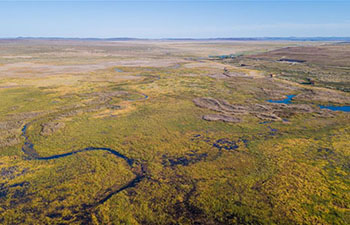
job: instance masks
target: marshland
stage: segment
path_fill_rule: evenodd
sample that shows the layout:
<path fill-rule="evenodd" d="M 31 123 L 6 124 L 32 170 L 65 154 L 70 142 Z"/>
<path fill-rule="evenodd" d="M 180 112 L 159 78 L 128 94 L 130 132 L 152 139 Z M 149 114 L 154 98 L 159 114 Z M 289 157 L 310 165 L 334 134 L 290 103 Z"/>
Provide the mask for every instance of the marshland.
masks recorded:
<path fill-rule="evenodd" d="M 350 104 L 349 84 L 350 44 L 330 42 L 280 41 L 175 40 L 170 41 L 142 40 L 127 41 L 87 40 L 0 40 L 0 224 L 350 224 L 350 115 L 348 108 Z"/>

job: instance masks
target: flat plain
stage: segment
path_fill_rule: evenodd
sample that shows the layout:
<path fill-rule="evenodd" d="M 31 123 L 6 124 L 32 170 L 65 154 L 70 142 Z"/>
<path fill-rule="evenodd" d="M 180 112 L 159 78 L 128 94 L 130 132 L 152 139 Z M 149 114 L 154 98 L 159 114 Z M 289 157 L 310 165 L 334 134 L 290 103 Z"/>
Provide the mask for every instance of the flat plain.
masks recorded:
<path fill-rule="evenodd" d="M 350 44 L 329 42 L 255 41 L 89 41 L 67 40 L 0 40 L 0 224 L 350 224 L 350 113 L 345 110 L 350 104 Z M 339 107 L 337 111 L 321 107 Z"/>

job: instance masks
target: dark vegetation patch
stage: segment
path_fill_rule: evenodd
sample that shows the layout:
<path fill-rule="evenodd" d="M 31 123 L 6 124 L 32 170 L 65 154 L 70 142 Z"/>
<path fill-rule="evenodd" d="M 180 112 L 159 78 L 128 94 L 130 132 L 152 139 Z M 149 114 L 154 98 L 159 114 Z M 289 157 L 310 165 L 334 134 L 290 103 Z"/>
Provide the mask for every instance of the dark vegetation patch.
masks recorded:
<path fill-rule="evenodd" d="M 182 201 L 179 201 L 175 203 L 173 207 L 175 219 L 177 220 L 180 218 L 185 218 L 188 220 L 193 221 L 193 224 L 201 224 L 205 221 L 206 217 L 204 211 L 200 208 L 192 203 L 194 197 L 195 198 L 197 194 L 197 184 L 200 180 L 193 180 L 195 181 L 187 182 L 191 188 L 186 192 L 185 190 L 184 193 L 185 193 Z"/>
<path fill-rule="evenodd" d="M 248 141 L 247 137 L 243 137 L 234 139 L 226 138 L 222 138 L 215 140 L 211 139 L 213 138 L 206 137 L 202 135 L 198 134 L 199 135 L 194 135 L 192 139 L 191 137 L 191 141 L 196 141 L 197 143 L 201 141 L 207 142 L 208 146 L 214 147 L 220 151 L 223 150 L 238 150 L 240 146 L 245 146 L 243 147 L 248 148 L 249 139 Z"/>
<path fill-rule="evenodd" d="M 220 150 L 224 149 L 227 150 L 235 150 L 239 148 L 239 147 L 236 142 L 237 141 L 233 141 L 223 138 L 225 139 L 219 139 L 213 143 L 213 147 L 214 147 Z"/>
<path fill-rule="evenodd" d="M 0 172 L 0 176 L 4 177 L 3 178 L 11 180 L 19 176 L 21 176 L 25 174 L 29 171 L 29 168 L 26 168 L 22 169 L 17 166 L 11 166 L 9 167 L 5 167 L 1 168 Z"/>
<path fill-rule="evenodd" d="M 195 151 L 192 151 L 183 156 L 175 158 L 170 158 L 166 155 L 163 155 L 162 158 L 162 162 L 163 166 L 169 166 L 171 167 L 179 165 L 186 166 L 199 162 L 205 159 L 208 155 L 207 153 L 199 153 Z"/>
<path fill-rule="evenodd" d="M 334 151 L 329 148 L 325 147 L 326 148 L 318 148 L 317 151 L 320 156 L 324 158 L 326 158 L 330 156 L 331 155 L 335 154 Z"/>
<path fill-rule="evenodd" d="M 0 183 L 0 199 L 3 198 L 7 197 L 8 192 L 8 188 L 6 184 L 7 183 Z"/>
<path fill-rule="evenodd" d="M 13 207 L 19 204 L 30 202 L 32 198 L 31 199 L 29 190 L 31 185 L 28 181 L 22 181 L 24 182 L 15 183 L 10 185 L 6 183 L 2 183 L 0 186 L 0 204 L 3 204 L 3 206 L 8 207 Z M 11 199 L 10 206 L 5 206 L 6 199 Z"/>

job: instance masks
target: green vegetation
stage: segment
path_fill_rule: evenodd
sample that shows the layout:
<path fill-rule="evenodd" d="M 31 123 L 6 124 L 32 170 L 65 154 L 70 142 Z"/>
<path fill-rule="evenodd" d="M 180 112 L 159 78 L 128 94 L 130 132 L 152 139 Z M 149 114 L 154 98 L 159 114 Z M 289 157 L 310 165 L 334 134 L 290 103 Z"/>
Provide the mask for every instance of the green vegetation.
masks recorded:
<path fill-rule="evenodd" d="M 84 68 L 78 74 L 51 68 L 54 75 L 29 76 L 25 77 L 15 76 L 16 68 L 12 68 L 14 75 L 0 78 L 0 224 L 350 224 L 350 113 L 320 110 L 314 103 L 350 104 L 350 97 L 348 93 L 289 82 L 267 76 L 255 70 L 231 66 L 227 61 L 212 61 L 208 59 L 192 60 L 199 55 L 194 49 L 203 47 L 203 43 L 168 45 L 163 44 L 127 43 L 137 51 L 133 56 L 121 46 L 109 49 L 98 44 L 84 47 L 80 44 L 74 51 L 77 56 L 89 48 L 110 56 L 83 55 L 84 61 L 109 62 L 115 53 L 129 61 L 116 66 L 105 62 L 105 66 L 89 71 Z M 49 51 L 44 43 L 37 53 L 25 52 L 39 57 L 33 63 L 74 64 L 71 57 L 62 58 L 60 63 L 56 61 L 61 50 L 69 47 L 62 43 L 51 52 L 51 61 L 44 55 Z M 85 151 L 59 158 L 47 160 L 36 159 L 77 151 L 88 147 L 109 148 L 134 161 L 131 166 L 125 158 L 106 151 Z M 266 103 L 267 99 L 283 99 L 286 94 L 295 94 L 293 109 Z M 222 115 L 239 118 L 241 122 L 206 121 L 203 115 Z M 268 112 L 284 119 L 263 118 L 253 110 L 257 106 L 273 108 Z M 199 98 L 216 99 L 220 105 L 198 107 L 193 100 Z M 144 52 L 148 52 L 149 58 L 155 58 L 154 66 L 140 66 Z M 26 54 L 14 44 L 12 54 Z M 257 50 L 250 45 L 247 51 L 260 51 L 263 43 L 257 43 Z M 180 55 L 181 50 L 193 58 L 185 60 Z M 24 136 L 21 130 L 26 123 L 28 127 Z M 161 56 L 173 52 L 165 61 Z M 35 146 L 30 148 L 24 142 L 30 142 Z M 10 47 L 6 47 L 6 54 L 11 53 Z M 149 53 L 150 46 L 156 48 Z M 116 67 L 123 72 L 113 71 Z"/>

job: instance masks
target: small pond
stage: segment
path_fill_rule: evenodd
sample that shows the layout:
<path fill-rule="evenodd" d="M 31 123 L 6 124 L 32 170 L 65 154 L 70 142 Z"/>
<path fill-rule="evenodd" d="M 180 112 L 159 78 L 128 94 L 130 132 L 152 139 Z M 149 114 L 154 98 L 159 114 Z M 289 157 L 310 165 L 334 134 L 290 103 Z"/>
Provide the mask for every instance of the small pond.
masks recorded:
<path fill-rule="evenodd" d="M 322 109 L 328 109 L 333 111 L 337 111 L 350 112 L 350 105 L 338 106 L 330 105 L 324 106 L 326 105 L 317 105 Z M 292 102 L 291 102 L 296 95 L 286 95 L 286 98 L 281 100 L 267 100 L 267 102 L 274 103 L 292 104 Z"/>
<path fill-rule="evenodd" d="M 337 111 L 350 112 L 350 105 L 348 106 L 331 106 L 333 105 L 326 106 L 320 105 L 318 106 L 322 109 L 329 109 L 333 111 Z"/>
<path fill-rule="evenodd" d="M 273 103 L 277 103 L 290 104 L 292 100 L 296 95 L 288 95 L 286 96 L 287 98 L 280 100 L 267 100 L 268 102 Z"/>

